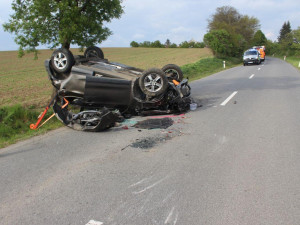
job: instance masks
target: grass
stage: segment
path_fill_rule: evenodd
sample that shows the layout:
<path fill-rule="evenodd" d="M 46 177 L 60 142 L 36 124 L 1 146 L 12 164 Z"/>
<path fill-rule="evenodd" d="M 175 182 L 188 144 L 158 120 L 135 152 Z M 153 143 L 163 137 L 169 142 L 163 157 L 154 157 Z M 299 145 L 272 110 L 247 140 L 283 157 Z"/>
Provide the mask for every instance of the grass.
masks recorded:
<path fill-rule="evenodd" d="M 39 114 L 49 102 L 52 90 L 51 85 L 44 67 L 44 60 L 50 57 L 52 52 L 51 50 L 40 50 L 38 60 L 33 60 L 33 54 L 26 55 L 22 58 L 17 58 L 18 52 L 14 51 L 8 52 L 0 52 L 0 149 L 8 145 L 27 138 L 38 135 L 62 126 L 61 122 L 56 119 L 52 119 L 44 126 L 37 130 L 29 130 L 30 123 L 35 123 Z M 211 51 L 208 49 L 172 49 L 138 48 L 103 48 L 104 56 L 111 61 L 115 61 L 143 69 L 154 67 L 160 68 L 167 64 L 172 63 L 180 65 L 186 77 L 192 80 L 196 80 L 214 73 L 223 70 L 223 59 L 219 59 L 213 58 Z M 226 68 L 230 68 L 240 63 L 240 60 L 226 59 Z M 73 54 L 81 54 L 78 49 L 72 49 Z M 45 118 L 52 114 L 50 110 Z"/>
<path fill-rule="evenodd" d="M 300 62 L 300 56 L 288 56 L 286 59 L 287 62 L 291 64 L 299 70 L 300 70 L 300 66 L 299 68 Z"/>
<path fill-rule="evenodd" d="M 210 58 L 206 58 L 202 59 L 195 63 L 185 65 L 181 67 L 186 78 L 187 77 L 188 77 L 190 81 L 203 78 L 217 72 L 224 70 L 223 65 L 223 61 L 227 62 L 226 63 L 226 67 L 227 69 L 236 66 L 241 63 L 241 60 L 235 58 L 223 59 L 211 57 Z"/>
<path fill-rule="evenodd" d="M 29 128 L 30 124 L 36 121 L 39 114 L 39 112 L 35 110 L 26 108 L 20 105 L 16 105 L 12 106 L 6 106 L 0 108 L 0 148 L 4 147 L 8 145 L 17 142 L 15 141 L 26 139 L 26 138 L 42 134 L 50 130 L 52 130 L 61 126 L 61 123 L 57 120 L 52 120 L 44 126 L 37 130 L 30 130 Z M 49 111 L 46 116 L 50 116 L 53 112 Z"/>
<path fill-rule="evenodd" d="M 299 63 L 300 65 L 300 56 L 287 56 L 286 58 L 286 62 L 290 63 L 293 66 L 299 70 L 300 70 Z M 275 57 L 280 59 L 284 60 L 284 55 L 275 55 Z"/>

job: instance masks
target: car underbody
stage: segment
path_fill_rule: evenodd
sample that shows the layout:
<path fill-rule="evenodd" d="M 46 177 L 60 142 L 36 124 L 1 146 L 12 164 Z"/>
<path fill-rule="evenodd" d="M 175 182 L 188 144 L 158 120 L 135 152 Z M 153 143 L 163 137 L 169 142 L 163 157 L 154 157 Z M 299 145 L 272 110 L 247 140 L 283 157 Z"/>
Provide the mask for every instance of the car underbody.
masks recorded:
<path fill-rule="evenodd" d="M 173 64 L 169 64 L 161 69 L 153 68 L 145 71 L 140 69 L 118 63 L 111 62 L 104 58 L 102 50 L 96 47 L 92 47 L 89 52 L 85 52 L 84 56 L 73 56 L 72 53 L 65 49 L 58 49 L 53 53 L 51 59 L 45 60 L 45 66 L 50 80 L 54 88 L 53 100 L 51 102 L 56 117 L 60 120 L 67 126 L 77 130 L 92 131 L 100 131 L 114 126 L 114 124 L 134 115 L 139 115 L 143 116 L 147 115 L 160 114 L 180 113 L 188 110 L 191 102 L 190 93 L 191 90 L 187 79 L 183 79 L 183 74 L 179 67 Z"/>

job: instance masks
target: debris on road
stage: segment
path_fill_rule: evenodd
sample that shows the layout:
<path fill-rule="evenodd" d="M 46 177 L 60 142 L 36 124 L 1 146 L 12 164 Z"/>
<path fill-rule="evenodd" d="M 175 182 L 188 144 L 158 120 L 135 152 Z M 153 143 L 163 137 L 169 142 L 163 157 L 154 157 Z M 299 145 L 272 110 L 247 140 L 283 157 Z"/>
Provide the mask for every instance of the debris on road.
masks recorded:
<path fill-rule="evenodd" d="M 145 149 L 149 149 L 153 147 L 159 143 L 161 143 L 171 139 L 171 137 L 170 136 L 166 136 L 164 137 L 152 137 L 140 139 L 138 139 L 133 143 L 130 146 L 134 148 Z"/>

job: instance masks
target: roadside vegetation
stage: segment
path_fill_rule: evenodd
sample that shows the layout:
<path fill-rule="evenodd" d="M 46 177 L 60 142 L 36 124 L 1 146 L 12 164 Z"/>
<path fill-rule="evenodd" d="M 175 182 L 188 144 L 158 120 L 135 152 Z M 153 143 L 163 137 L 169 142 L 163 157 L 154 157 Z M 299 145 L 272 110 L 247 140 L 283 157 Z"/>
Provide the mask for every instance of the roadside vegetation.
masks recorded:
<path fill-rule="evenodd" d="M 195 63 L 185 65 L 181 67 L 186 78 L 189 78 L 189 81 L 197 80 L 218 72 L 224 70 L 223 65 L 223 61 L 225 61 L 226 65 L 226 69 L 234 67 L 240 64 L 241 64 L 241 60 L 237 58 L 228 58 L 224 59 L 213 57 L 209 57 L 211 58 L 206 58 L 202 59 Z"/>
<path fill-rule="evenodd" d="M 154 48 L 204 48 L 205 46 L 204 42 L 198 42 L 192 39 L 193 40 L 187 41 L 185 41 L 181 42 L 178 46 L 176 43 L 172 43 L 168 38 L 164 44 L 162 44 L 159 40 L 153 41 L 155 42 L 146 41 L 138 43 L 139 42 L 133 41 L 130 44 L 131 48 L 132 47 Z"/>
<path fill-rule="evenodd" d="M 49 121 L 46 126 L 42 126 L 39 130 L 33 130 L 29 129 L 30 124 L 35 123 L 38 117 L 40 112 L 34 109 L 33 107 L 29 108 L 19 105 L 7 106 L 0 107 L 0 148 L 4 147 L 17 141 L 26 139 L 27 138 L 46 133 L 47 131 L 52 130 L 61 126 L 61 123 L 57 120 L 54 119 Z M 51 109 L 46 116 L 50 116 L 53 113 Z"/>
<path fill-rule="evenodd" d="M 300 56 L 287 56 L 286 58 L 286 62 L 290 63 L 292 65 L 299 70 L 300 70 L 300 66 L 299 68 L 300 62 Z M 285 58 L 283 57 L 285 56 L 280 56 L 281 59 Z"/>

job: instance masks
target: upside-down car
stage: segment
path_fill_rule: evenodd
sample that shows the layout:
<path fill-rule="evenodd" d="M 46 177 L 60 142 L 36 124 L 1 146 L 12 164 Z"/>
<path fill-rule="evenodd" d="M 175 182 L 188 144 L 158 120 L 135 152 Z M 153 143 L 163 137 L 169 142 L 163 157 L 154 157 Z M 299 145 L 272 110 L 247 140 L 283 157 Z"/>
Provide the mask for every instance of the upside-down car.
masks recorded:
<path fill-rule="evenodd" d="M 45 61 L 45 66 L 50 80 L 54 88 L 54 97 L 44 112 L 53 104 L 53 109 L 56 117 L 69 127 L 77 130 L 94 131 L 99 131 L 114 126 L 114 123 L 132 115 L 166 114 L 173 113 L 179 113 L 188 110 L 191 102 L 190 95 L 191 90 L 189 85 L 187 79 L 183 79 L 183 74 L 181 70 L 177 65 L 171 64 L 166 65 L 161 69 L 155 68 L 144 70 L 125 65 L 119 63 L 111 62 L 104 58 L 103 51 L 97 47 L 93 46 L 86 49 L 83 56 L 75 56 L 67 49 L 61 48 L 54 51 L 50 59 Z M 41 117 L 37 123 L 31 125 L 31 129 L 36 129 L 41 121 Z M 78 110 L 72 110 L 76 106 Z"/>

